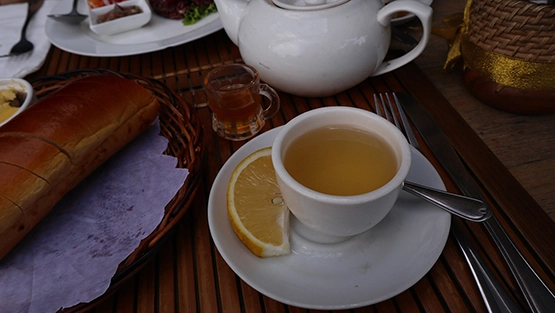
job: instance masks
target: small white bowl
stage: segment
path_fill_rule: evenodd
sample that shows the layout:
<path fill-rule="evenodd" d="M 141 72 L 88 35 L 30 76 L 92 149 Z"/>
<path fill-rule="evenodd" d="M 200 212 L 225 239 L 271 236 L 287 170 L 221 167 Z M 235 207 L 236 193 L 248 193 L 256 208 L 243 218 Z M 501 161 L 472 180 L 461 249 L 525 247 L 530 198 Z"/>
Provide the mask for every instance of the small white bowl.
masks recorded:
<path fill-rule="evenodd" d="M 150 7 L 145 0 L 127 0 L 116 4 L 122 7 L 126 7 L 135 5 L 141 8 L 142 13 L 135 14 L 119 18 L 109 21 L 101 23 L 97 23 L 98 16 L 107 13 L 115 8 L 116 3 L 97 8 L 89 8 L 89 19 L 90 29 L 94 32 L 100 35 L 111 35 L 139 28 L 143 26 L 149 22 L 152 15 Z"/>
<path fill-rule="evenodd" d="M 23 103 L 15 113 L 14 113 L 8 118 L 2 122 L 0 122 L 0 127 L 5 124 L 23 111 L 33 102 L 34 96 L 34 91 L 30 83 L 25 80 L 17 78 L 0 78 L 0 90 L 10 89 L 13 88 L 17 90 L 22 91 L 26 93 L 26 97 Z"/>

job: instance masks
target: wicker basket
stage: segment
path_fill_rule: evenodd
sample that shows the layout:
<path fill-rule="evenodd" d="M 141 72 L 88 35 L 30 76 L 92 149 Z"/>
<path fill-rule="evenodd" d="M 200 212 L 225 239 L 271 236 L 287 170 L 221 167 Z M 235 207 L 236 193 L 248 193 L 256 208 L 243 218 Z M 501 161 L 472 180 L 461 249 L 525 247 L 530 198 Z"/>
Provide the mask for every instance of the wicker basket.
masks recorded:
<path fill-rule="evenodd" d="M 465 14 L 465 27 L 462 32 L 461 51 L 465 67 L 465 84 L 474 95 L 485 103 L 504 110 L 520 113 L 538 113 L 555 112 L 555 6 L 533 4 L 525 0 L 469 0 Z"/>
<path fill-rule="evenodd" d="M 152 92 L 160 103 L 160 124 L 161 134 L 169 140 L 168 146 L 164 153 L 176 157 L 178 161 L 177 167 L 187 168 L 189 173 L 183 185 L 165 208 L 165 213 L 163 219 L 153 232 L 142 241 L 132 254 L 120 263 L 108 290 L 101 298 L 109 295 L 119 287 L 124 281 L 141 268 L 157 250 L 160 245 L 171 232 L 176 224 L 184 215 L 192 202 L 197 190 L 202 173 L 204 147 L 203 128 L 194 108 L 172 91 L 165 85 L 157 80 L 126 74 L 117 73 L 109 70 L 99 69 L 86 69 L 62 73 L 55 76 L 42 77 L 31 82 L 38 98 L 43 97 L 59 89 L 74 80 L 86 76 L 104 74 L 117 75 L 134 81 Z M 64 310 L 64 312 L 74 312 L 86 309 L 89 304 L 83 304 Z"/>

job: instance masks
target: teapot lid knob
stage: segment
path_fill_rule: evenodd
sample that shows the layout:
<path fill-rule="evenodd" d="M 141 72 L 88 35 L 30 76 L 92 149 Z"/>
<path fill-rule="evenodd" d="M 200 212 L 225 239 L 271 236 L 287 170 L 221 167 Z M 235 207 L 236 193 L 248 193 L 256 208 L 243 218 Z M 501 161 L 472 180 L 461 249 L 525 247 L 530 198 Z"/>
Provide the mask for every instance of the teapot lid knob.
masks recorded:
<path fill-rule="evenodd" d="M 324 9 L 332 7 L 337 6 L 351 0 L 272 0 L 275 5 L 284 9 L 293 10 L 305 11 L 312 10 L 317 10 Z"/>

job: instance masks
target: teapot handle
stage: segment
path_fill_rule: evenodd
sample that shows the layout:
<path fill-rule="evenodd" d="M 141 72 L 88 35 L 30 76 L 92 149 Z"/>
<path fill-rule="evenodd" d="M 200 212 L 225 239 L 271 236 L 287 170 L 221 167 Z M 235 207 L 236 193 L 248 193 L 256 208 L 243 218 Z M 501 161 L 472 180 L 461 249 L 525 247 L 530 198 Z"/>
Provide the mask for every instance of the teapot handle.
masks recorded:
<path fill-rule="evenodd" d="M 400 57 L 385 61 L 373 72 L 372 76 L 377 76 L 394 70 L 408 63 L 413 60 L 421 54 L 427 45 L 431 33 L 432 15 L 433 11 L 431 7 L 418 1 L 410 0 L 397 0 L 382 7 L 377 13 L 377 19 L 378 23 L 385 27 L 389 27 L 394 14 L 402 11 L 412 13 L 421 20 L 423 28 L 423 34 L 418 44 L 410 51 Z"/>

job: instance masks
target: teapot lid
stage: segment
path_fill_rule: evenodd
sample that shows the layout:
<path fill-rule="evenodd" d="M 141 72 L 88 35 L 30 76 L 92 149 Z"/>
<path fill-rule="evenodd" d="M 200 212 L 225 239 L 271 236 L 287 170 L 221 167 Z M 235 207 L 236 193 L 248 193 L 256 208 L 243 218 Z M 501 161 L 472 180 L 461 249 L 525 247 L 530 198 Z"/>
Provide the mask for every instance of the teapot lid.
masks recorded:
<path fill-rule="evenodd" d="M 324 9 L 340 5 L 351 0 L 272 0 L 275 5 L 284 9 L 305 11 L 312 10 L 317 10 Z"/>

